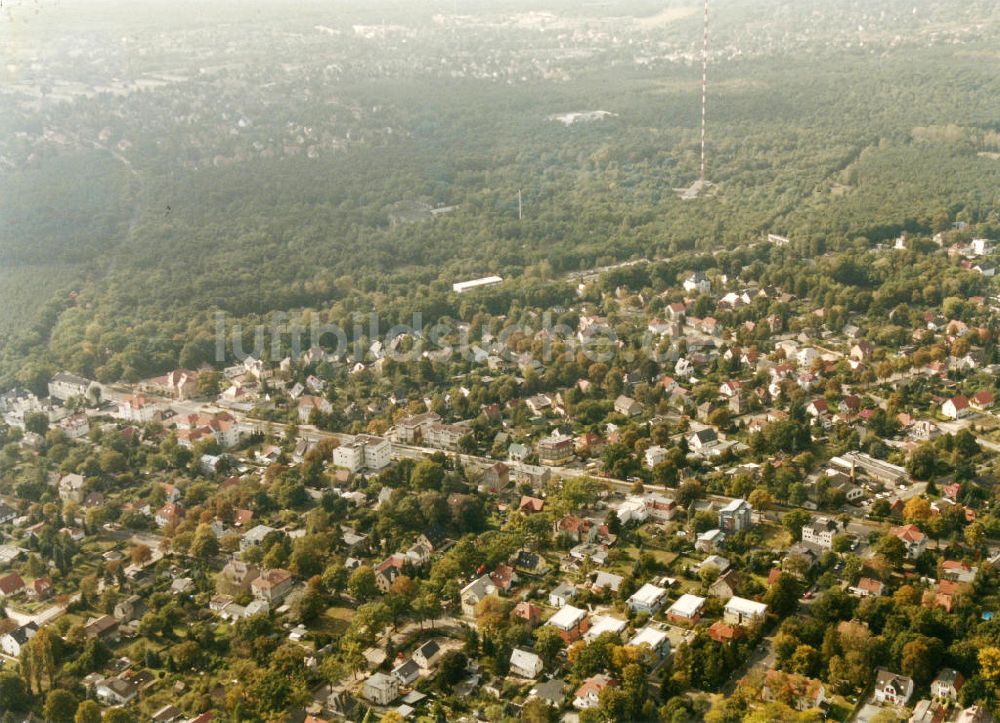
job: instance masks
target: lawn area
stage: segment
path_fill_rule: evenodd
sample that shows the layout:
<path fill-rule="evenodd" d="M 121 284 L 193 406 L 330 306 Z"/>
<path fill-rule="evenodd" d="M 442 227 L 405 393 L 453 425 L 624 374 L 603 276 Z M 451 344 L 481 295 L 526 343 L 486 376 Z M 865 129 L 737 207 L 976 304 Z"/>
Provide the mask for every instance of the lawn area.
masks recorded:
<path fill-rule="evenodd" d="M 792 544 L 791 534 L 784 528 L 775 524 L 763 523 L 757 527 L 762 536 L 761 546 L 766 549 L 777 550 L 784 549 Z"/>
<path fill-rule="evenodd" d="M 53 604 L 51 600 L 45 600 L 41 601 L 35 600 L 19 600 L 10 607 L 17 612 L 29 615 L 34 615 L 43 610 L 48 608 Z"/>
<path fill-rule="evenodd" d="M 641 550 L 635 546 L 628 546 L 620 549 L 633 561 L 637 560 L 642 552 L 651 555 L 661 564 L 668 567 L 674 563 L 678 556 L 676 553 L 652 547 L 645 547 Z"/>
<path fill-rule="evenodd" d="M 634 546 L 620 547 L 616 551 L 622 559 L 612 562 L 609 566 L 609 570 L 619 574 L 626 574 L 631 570 L 634 562 L 639 559 L 640 551 L 638 547 Z M 656 548 L 648 547 L 644 547 L 641 552 L 646 553 L 652 556 L 662 565 L 669 570 L 679 554 Z"/>
<path fill-rule="evenodd" d="M 88 538 L 81 546 L 81 550 L 85 552 L 89 555 L 102 555 L 112 549 L 117 547 L 119 543 L 113 540 L 97 539 L 92 540 Z"/>
<path fill-rule="evenodd" d="M 829 720 L 846 721 L 853 710 L 854 705 L 842 696 L 836 695 L 830 700 L 827 712 L 827 717 Z"/>
<path fill-rule="evenodd" d="M 354 614 L 354 609 L 343 606 L 331 606 L 324 614 L 317 624 L 318 631 L 332 636 L 342 635 L 346 631 L 349 626 Z"/>

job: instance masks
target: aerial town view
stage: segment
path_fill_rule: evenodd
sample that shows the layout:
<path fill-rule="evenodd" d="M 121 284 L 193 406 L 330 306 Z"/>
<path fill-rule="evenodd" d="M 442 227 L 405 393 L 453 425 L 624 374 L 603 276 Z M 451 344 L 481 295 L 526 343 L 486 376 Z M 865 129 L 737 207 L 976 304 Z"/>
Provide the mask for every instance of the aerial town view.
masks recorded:
<path fill-rule="evenodd" d="M 0 13 L 0 723 L 331 723 L 336 722 L 991 723 L 1000 711 L 1000 1 L 976 0 L 2 0 Z"/>

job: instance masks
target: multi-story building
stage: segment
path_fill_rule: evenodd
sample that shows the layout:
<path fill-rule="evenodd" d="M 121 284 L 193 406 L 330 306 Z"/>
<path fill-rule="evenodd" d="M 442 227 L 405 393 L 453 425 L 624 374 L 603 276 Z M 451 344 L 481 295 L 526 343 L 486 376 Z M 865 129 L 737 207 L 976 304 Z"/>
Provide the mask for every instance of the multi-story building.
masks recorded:
<path fill-rule="evenodd" d="M 266 571 L 251 583 L 251 589 L 254 597 L 270 604 L 274 604 L 281 601 L 291 591 L 293 584 L 293 578 L 289 571 L 277 568 Z"/>
<path fill-rule="evenodd" d="M 833 545 L 833 539 L 840 531 L 841 527 L 839 523 L 827 517 L 821 517 L 801 527 L 801 533 L 802 541 L 808 543 L 827 549 L 832 549 Z"/>
<path fill-rule="evenodd" d="M 65 371 L 56 374 L 48 384 L 48 389 L 50 397 L 64 401 L 73 397 L 92 397 L 101 388 L 97 383 L 74 374 Z"/>
<path fill-rule="evenodd" d="M 450 451 L 458 450 L 460 441 L 472 432 L 471 428 L 467 426 L 454 424 L 432 424 L 425 428 L 423 435 L 423 443 L 428 446 Z"/>
<path fill-rule="evenodd" d="M 82 475 L 72 473 L 66 475 L 61 478 L 58 485 L 59 497 L 64 501 L 72 501 L 80 504 L 84 499 L 85 480 Z"/>
<path fill-rule="evenodd" d="M 355 436 L 351 441 L 343 443 L 333 451 L 333 462 L 336 466 L 345 468 L 352 472 L 356 472 L 362 469 L 380 470 L 389 464 L 391 460 L 391 444 L 386 438 L 363 434 Z"/>
<path fill-rule="evenodd" d="M 667 598 L 667 590 L 647 582 L 628 599 L 628 605 L 631 610 L 638 613 L 642 611 L 651 615 L 656 613 L 663 605 Z"/>
<path fill-rule="evenodd" d="M 725 532 L 732 533 L 748 530 L 752 525 L 752 517 L 753 507 L 744 499 L 735 499 L 720 510 L 718 515 L 719 523 L 719 528 Z"/>
<path fill-rule="evenodd" d="M 740 597 L 734 596 L 726 604 L 724 610 L 724 622 L 734 625 L 746 626 L 757 621 L 763 620 L 767 611 L 767 605 L 763 603 L 757 602 Z"/>
<path fill-rule="evenodd" d="M 441 417 L 433 411 L 405 418 L 396 423 L 390 433 L 393 441 L 400 444 L 418 444 L 422 442 L 426 432 L 430 427 L 441 422 Z"/>
<path fill-rule="evenodd" d="M 550 436 L 543 439 L 536 445 L 540 464 L 548 466 L 557 466 L 565 464 L 573 458 L 574 452 L 574 442 L 573 437 L 556 432 Z"/>
<path fill-rule="evenodd" d="M 580 639 L 589 627 L 589 618 L 585 610 L 569 605 L 564 605 L 548 620 L 547 624 L 555 628 L 564 642 L 568 645 Z"/>
<path fill-rule="evenodd" d="M 144 424 L 150 421 L 156 416 L 159 411 L 158 405 L 151 400 L 140 394 L 127 397 L 119 403 L 117 412 L 119 417 L 123 420 L 139 424 Z"/>

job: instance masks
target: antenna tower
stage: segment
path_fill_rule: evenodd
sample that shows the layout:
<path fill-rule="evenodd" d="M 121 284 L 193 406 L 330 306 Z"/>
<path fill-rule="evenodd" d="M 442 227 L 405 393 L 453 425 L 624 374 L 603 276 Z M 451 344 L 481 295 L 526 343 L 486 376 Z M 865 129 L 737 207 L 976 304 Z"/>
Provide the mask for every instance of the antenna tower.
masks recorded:
<path fill-rule="evenodd" d="M 701 153 L 700 178 L 703 183 L 706 179 L 706 121 L 707 99 L 707 76 L 709 52 L 709 0 L 705 0 L 704 9 L 702 64 L 702 87 L 701 110 Z"/>

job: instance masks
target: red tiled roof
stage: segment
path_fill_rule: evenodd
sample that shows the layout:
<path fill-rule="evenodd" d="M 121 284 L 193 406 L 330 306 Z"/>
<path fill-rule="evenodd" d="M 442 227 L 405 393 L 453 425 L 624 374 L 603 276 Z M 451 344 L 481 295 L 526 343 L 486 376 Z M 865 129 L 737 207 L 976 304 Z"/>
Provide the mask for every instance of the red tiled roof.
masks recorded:
<path fill-rule="evenodd" d="M 925 535 L 916 525 L 910 524 L 899 527 L 892 528 L 891 533 L 905 542 L 910 543 L 919 543 L 924 539 Z"/>
<path fill-rule="evenodd" d="M 10 595 L 24 588 L 24 581 L 17 572 L 12 572 L 4 577 L 0 577 L 0 593 L 6 595 Z"/>

